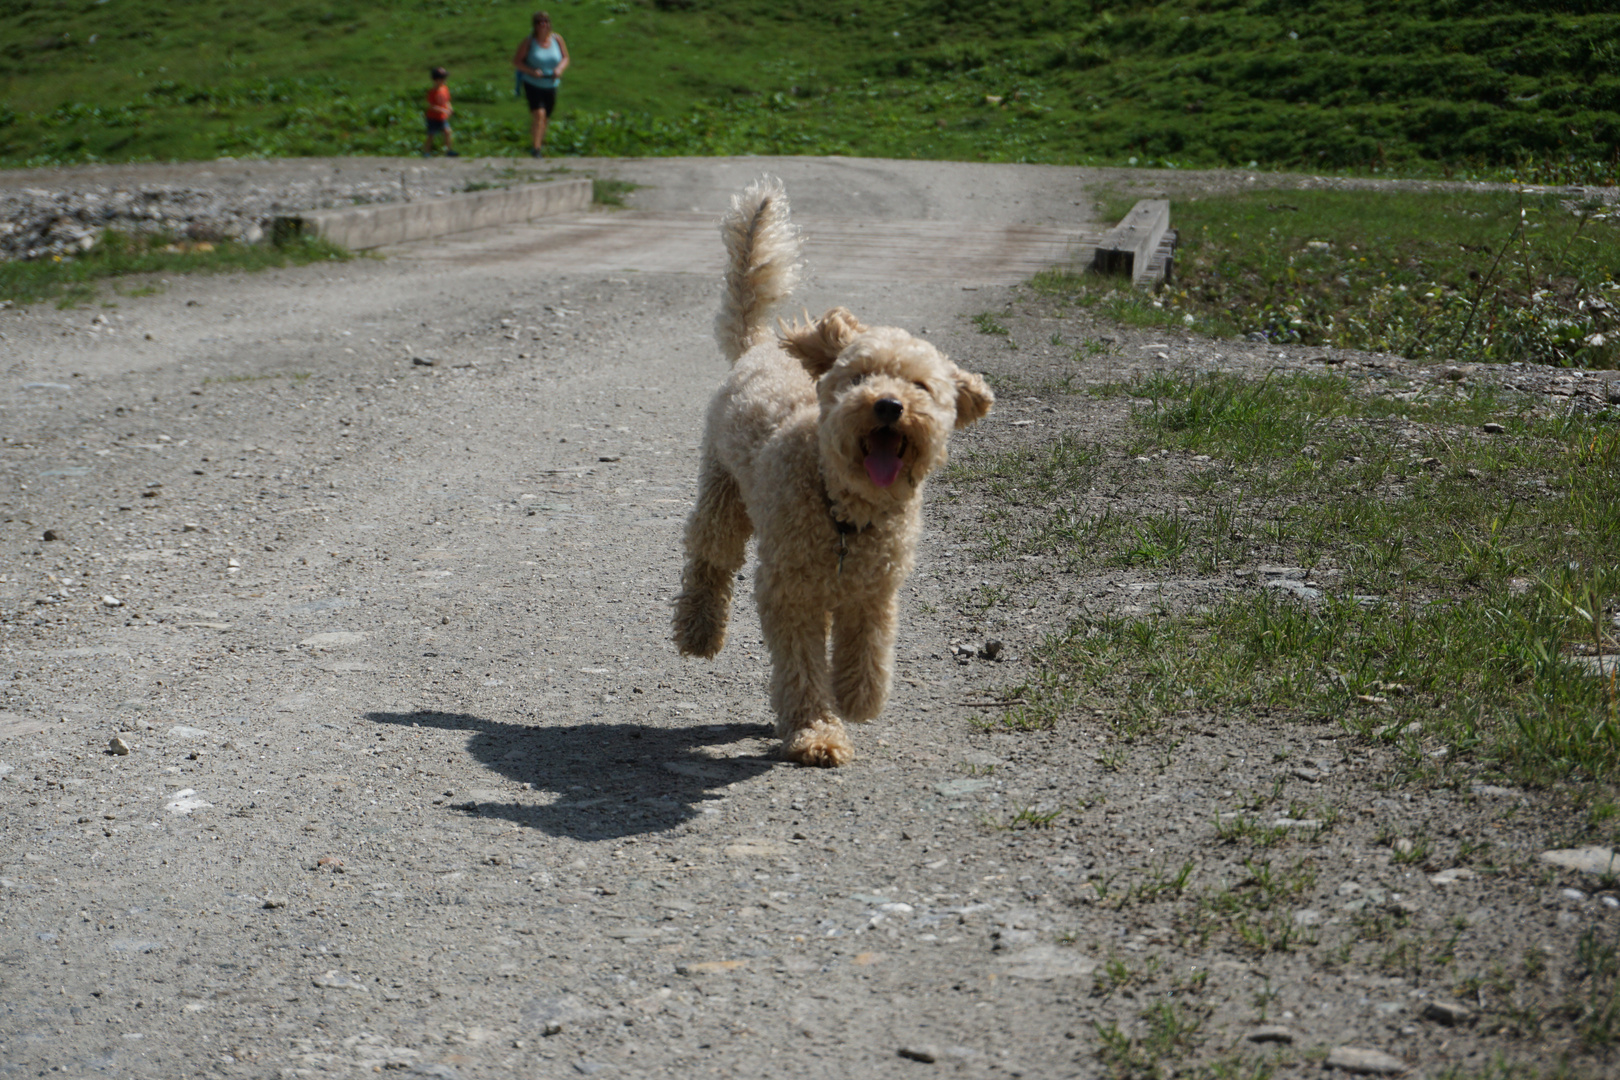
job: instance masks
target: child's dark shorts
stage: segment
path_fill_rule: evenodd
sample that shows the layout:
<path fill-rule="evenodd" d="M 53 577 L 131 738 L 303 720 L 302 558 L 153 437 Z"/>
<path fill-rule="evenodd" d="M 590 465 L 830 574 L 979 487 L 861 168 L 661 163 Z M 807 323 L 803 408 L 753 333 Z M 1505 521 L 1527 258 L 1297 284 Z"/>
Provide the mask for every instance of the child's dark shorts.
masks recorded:
<path fill-rule="evenodd" d="M 449 130 L 448 121 L 440 119 L 426 118 L 425 122 L 426 126 L 426 131 L 428 135 L 434 135 L 443 134 Z"/>
<path fill-rule="evenodd" d="M 557 94 L 557 87 L 539 87 L 524 81 L 523 86 L 530 111 L 543 110 L 549 118 L 554 114 Z"/>

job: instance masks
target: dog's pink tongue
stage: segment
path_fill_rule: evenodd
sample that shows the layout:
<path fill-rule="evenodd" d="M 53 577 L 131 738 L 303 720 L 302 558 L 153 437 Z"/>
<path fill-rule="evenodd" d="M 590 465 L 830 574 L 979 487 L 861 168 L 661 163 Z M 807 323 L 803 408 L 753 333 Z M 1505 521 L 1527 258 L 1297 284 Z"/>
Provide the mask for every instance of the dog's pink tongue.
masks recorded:
<path fill-rule="evenodd" d="M 900 452 L 902 441 L 899 433 L 890 429 L 882 429 L 872 433 L 868 441 L 869 451 L 863 463 L 873 484 L 881 488 L 889 487 L 897 478 L 902 467 Z"/>

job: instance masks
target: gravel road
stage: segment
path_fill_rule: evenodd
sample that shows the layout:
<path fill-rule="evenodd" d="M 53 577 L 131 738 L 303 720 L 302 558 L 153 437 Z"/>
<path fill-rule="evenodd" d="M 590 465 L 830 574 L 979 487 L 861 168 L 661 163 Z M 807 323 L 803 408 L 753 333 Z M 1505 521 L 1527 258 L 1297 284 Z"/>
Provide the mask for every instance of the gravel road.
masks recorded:
<path fill-rule="evenodd" d="M 960 492 L 942 485 L 906 592 L 892 706 L 878 722 L 854 730 L 858 761 L 829 772 L 773 760 L 762 646 L 745 585 L 729 646 L 715 662 L 680 661 L 667 634 L 704 405 L 724 370 L 709 334 L 719 283 L 706 273 L 573 271 L 590 253 L 511 242 L 525 228 L 458 239 L 453 262 L 423 243 L 366 258 L 237 277 L 179 278 L 99 308 L 0 310 L 0 1076 L 404 1076 L 1091 1077 L 1108 1071 L 1104 1030 L 1143 1032 L 1149 1003 L 1185 1004 L 1198 1019 L 1200 1058 L 1381 1069 L 1479 1064 L 1512 1039 L 1423 1016 L 1455 986 L 1436 973 L 1323 967 L 1307 955 L 1194 940 L 1168 891 L 1133 906 L 1104 903 L 1109 885 L 1197 864 L 1200 881 L 1242 881 L 1244 861 L 1212 843 L 1212 825 L 1239 791 L 1285 783 L 1345 824 L 1290 855 L 1315 876 L 1288 917 L 1317 934 L 1370 902 L 1428 943 L 1464 924 L 1495 927 L 1456 946 L 1465 957 L 1544 949 L 1555 965 L 1620 903 L 1528 870 L 1487 886 L 1465 874 L 1439 884 L 1378 841 L 1391 829 L 1432 831 L 1438 859 L 1478 828 L 1527 862 L 1565 820 L 1520 791 L 1436 792 L 1382 787 L 1389 762 L 1334 730 L 1262 730 L 1207 717 L 1166 745 L 1108 752 L 1084 723 L 1019 736 L 976 727 L 1034 642 L 1073 612 L 1072 597 L 1026 583 L 1022 617 L 986 622 L 970 594 L 1009 573 L 978 558 Z M 805 218 L 1079 227 L 1098 175 L 1070 169 L 811 159 L 585 163 L 642 185 L 630 202 L 645 211 L 715 213 L 747 179 L 776 171 Z M 998 412 L 952 444 L 955 455 L 996 452 L 1068 428 L 1105 431 L 1125 406 L 1007 391 L 1042 354 L 975 333 L 970 316 L 1008 303 L 1007 289 L 839 276 L 813 265 L 799 298 L 813 311 L 843 302 L 868 322 L 902 324 L 997 381 Z M 1217 345 L 1113 331 L 1129 366 L 1210 363 Z M 1280 357 L 1228 344 L 1219 362 L 1261 368 Z M 1014 328 L 1028 342 L 1075 327 L 1032 317 Z M 1012 827 L 1050 810 L 1067 813 L 1046 829 Z"/>

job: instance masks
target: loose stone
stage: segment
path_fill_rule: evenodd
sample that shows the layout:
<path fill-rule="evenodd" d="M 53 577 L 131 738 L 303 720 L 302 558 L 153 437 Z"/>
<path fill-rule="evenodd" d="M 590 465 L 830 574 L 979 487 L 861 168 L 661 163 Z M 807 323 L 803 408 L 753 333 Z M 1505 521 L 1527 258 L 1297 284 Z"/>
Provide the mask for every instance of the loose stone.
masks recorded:
<path fill-rule="evenodd" d="M 1474 1017 L 1473 1011 L 1458 1003 L 1437 999 L 1426 1002 L 1422 1014 L 1423 1018 L 1435 1021 L 1446 1026 L 1455 1026 L 1471 1022 Z"/>
<path fill-rule="evenodd" d="M 1620 868 L 1615 852 L 1611 848 L 1594 846 L 1574 849 L 1561 849 L 1542 852 L 1539 856 L 1541 861 L 1563 868 L 1594 874 L 1611 874 Z"/>
<path fill-rule="evenodd" d="M 1401 1059 L 1380 1051 L 1353 1047 L 1338 1047 L 1331 1051 L 1326 1062 L 1328 1068 L 1338 1068 L 1352 1073 L 1376 1075 L 1394 1075 L 1407 1072 L 1408 1064 Z"/>

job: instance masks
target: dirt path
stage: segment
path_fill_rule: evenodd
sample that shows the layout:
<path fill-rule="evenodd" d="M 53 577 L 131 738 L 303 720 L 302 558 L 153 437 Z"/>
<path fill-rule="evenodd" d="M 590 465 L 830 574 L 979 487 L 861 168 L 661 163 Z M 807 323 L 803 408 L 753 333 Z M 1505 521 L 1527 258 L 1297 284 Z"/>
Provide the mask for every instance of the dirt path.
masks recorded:
<path fill-rule="evenodd" d="M 607 271 L 588 244 L 524 243 L 504 235 L 250 277 L 180 280 L 112 309 L 1 311 L 0 520 L 0 1075 L 442 1076 L 1147 1076 L 1158 1059 L 1301 1072 L 1348 1045 L 1433 1073 L 1561 1050 L 1569 1033 L 1449 1026 L 1480 1008 L 1424 1019 L 1431 1001 L 1458 996 L 1458 971 L 1560 966 L 1619 903 L 1537 870 L 1533 856 L 1568 819 L 1524 792 L 1392 790 L 1382 758 L 1332 730 L 1261 729 L 1203 716 L 1154 747 L 1110 745 L 1082 723 L 1020 736 L 980 729 L 1002 687 L 1026 677 L 1028 648 L 1075 612 L 1072 586 L 983 559 L 973 536 L 972 491 L 940 484 L 904 612 L 894 702 L 881 721 L 857 730 L 858 762 L 831 772 L 772 761 L 757 622 L 745 591 L 731 643 L 715 663 L 681 662 L 666 633 L 703 407 L 722 370 L 708 331 L 718 289 L 711 270 Z M 1077 170 L 752 159 L 617 164 L 647 214 L 711 213 L 758 171 L 780 171 L 801 217 L 1051 227 L 1083 218 L 1088 177 Z M 800 293 L 812 311 L 837 303 L 923 333 L 1002 388 L 992 420 L 958 438 L 960 457 L 1037 444 L 1059 432 L 1117 433 L 1125 406 L 1041 393 L 1043 342 L 1098 328 L 1021 314 L 1019 352 L 973 331 L 971 315 L 1005 304 L 1004 288 L 838 270 L 830 260 Z M 1097 378 L 1138 368 L 1306 361 L 1228 345 L 1107 330 L 1119 346 Z M 1391 964 L 1299 947 L 1373 924 Z M 1219 839 L 1243 808 L 1289 836 L 1263 852 Z M 1258 947 L 1200 905 L 1230 894 L 1280 947 Z M 1436 880 L 1461 846 L 1489 833 L 1499 869 Z M 1094 585 L 1130 600 L 1166 585 L 1100 571 Z M 1432 842 L 1431 865 L 1395 858 L 1392 838 Z M 1016 604 L 979 605 L 984 587 L 1013 591 Z M 988 637 L 1005 642 L 996 662 L 975 655 Z"/>

